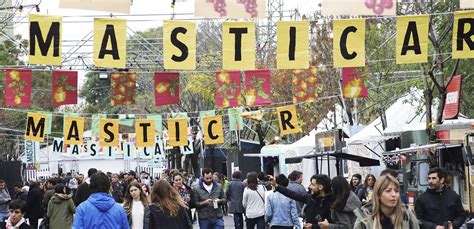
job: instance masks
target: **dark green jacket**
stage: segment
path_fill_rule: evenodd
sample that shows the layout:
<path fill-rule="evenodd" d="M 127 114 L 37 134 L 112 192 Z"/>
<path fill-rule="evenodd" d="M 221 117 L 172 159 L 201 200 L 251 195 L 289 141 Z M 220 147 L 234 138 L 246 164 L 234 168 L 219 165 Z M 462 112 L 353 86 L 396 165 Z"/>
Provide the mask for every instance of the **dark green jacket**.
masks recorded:
<path fill-rule="evenodd" d="M 49 229 L 61 229 L 72 228 L 73 217 L 76 208 L 72 199 L 70 195 L 63 194 L 59 194 L 55 193 L 51 199 L 48 205 L 47 215 L 49 218 Z"/>

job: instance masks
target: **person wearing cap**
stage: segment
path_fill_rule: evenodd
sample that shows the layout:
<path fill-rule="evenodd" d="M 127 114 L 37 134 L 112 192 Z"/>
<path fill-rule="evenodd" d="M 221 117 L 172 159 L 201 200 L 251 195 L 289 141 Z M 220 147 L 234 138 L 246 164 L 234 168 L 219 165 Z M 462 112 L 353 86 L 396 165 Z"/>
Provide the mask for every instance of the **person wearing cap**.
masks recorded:
<path fill-rule="evenodd" d="M 137 179 L 136 178 L 137 176 L 135 171 L 131 170 L 125 175 L 127 175 L 125 179 L 124 180 L 123 185 L 124 183 L 122 193 L 125 195 L 127 193 L 128 187 L 130 183 L 134 182 L 134 181 L 139 183 Z"/>

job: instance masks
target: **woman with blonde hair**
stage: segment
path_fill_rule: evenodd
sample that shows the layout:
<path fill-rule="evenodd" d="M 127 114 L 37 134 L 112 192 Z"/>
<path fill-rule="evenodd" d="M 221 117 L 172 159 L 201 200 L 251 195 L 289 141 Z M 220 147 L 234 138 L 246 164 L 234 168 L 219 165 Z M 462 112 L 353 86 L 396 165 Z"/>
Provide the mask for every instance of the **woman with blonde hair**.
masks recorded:
<path fill-rule="evenodd" d="M 374 186 L 372 203 L 355 210 L 353 211 L 357 217 L 354 227 L 356 229 L 383 229 L 387 228 L 400 229 L 419 229 L 419 224 L 412 210 L 403 204 L 400 199 L 400 186 L 398 180 L 391 176 L 387 175 L 385 176 L 381 176 L 376 182 Z"/>
<path fill-rule="evenodd" d="M 148 199 L 142 190 L 141 186 L 138 182 L 134 181 L 129 185 L 125 194 L 123 206 L 127 215 L 128 222 L 131 229 L 141 229 L 148 224 L 148 220 L 147 215 L 148 217 L 149 206 L 148 208 L 149 203 Z"/>
<path fill-rule="evenodd" d="M 170 185 L 168 181 L 164 180 L 160 180 L 153 185 L 151 195 L 150 215 L 149 228 L 151 229 L 155 228 L 178 229 L 192 229 L 192 224 L 190 218 L 188 217 L 187 206 L 176 190 Z"/>

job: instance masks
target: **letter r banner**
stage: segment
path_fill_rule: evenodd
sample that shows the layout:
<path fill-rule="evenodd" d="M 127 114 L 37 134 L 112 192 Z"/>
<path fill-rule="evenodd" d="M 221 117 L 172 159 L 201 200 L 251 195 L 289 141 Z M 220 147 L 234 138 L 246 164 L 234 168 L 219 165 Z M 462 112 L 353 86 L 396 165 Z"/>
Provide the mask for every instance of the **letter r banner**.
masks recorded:
<path fill-rule="evenodd" d="M 296 106 L 294 105 L 287 105 L 289 106 L 278 107 L 277 110 L 277 114 L 279 122 L 280 131 L 280 135 L 285 135 L 302 132 L 298 122 L 296 110 Z"/>

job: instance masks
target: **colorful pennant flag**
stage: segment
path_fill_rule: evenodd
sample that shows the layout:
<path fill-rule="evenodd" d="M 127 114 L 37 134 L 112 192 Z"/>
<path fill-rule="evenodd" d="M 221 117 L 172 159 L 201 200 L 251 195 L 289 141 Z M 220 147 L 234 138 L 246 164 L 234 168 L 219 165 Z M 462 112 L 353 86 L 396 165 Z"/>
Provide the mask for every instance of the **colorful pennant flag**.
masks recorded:
<path fill-rule="evenodd" d="M 5 102 L 7 106 L 31 106 L 31 95 L 32 75 L 32 71 L 28 69 L 6 69 L 5 93 L 5 97 L 6 101 Z"/>
<path fill-rule="evenodd" d="M 155 72 L 154 77 L 155 98 L 155 102 L 156 106 L 159 106 L 173 104 L 178 104 L 180 99 L 179 80 L 179 72 Z"/>
<path fill-rule="evenodd" d="M 313 102 L 317 100 L 318 94 L 318 87 L 317 68 L 314 66 L 309 67 L 311 68 L 305 69 L 293 70 L 294 74 L 292 78 L 293 88 L 293 103 L 306 102 Z"/>
<path fill-rule="evenodd" d="M 366 86 L 365 85 L 365 80 L 363 76 L 362 76 L 365 72 L 364 68 L 346 67 L 347 68 L 342 68 L 341 72 L 342 76 L 342 82 L 343 94 L 344 98 L 352 98 L 367 97 L 368 95 L 368 90 Z"/>
<path fill-rule="evenodd" d="M 241 88 L 240 84 L 241 82 L 240 75 L 240 71 L 217 71 L 216 74 L 217 89 L 216 90 L 216 107 L 219 108 L 235 107 L 239 105 L 241 101 L 240 100 L 240 96 Z"/>
<path fill-rule="evenodd" d="M 77 71 L 68 71 L 54 70 L 52 74 L 52 105 L 56 107 L 63 105 L 70 104 L 77 104 L 77 92 L 78 76 Z"/>
<path fill-rule="evenodd" d="M 231 131 L 242 130 L 244 125 L 242 116 L 240 115 L 243 110 L 242 106 L 237 108 L 232 108 L 228 109 L 229 127 Z"/>
<path fill-rule="evenodd" d="M 272 99 L 271 98 L 270 74 L 270 70 L 249 70 L 245 72 L 245 101 L 247 106 L 258 106 L 271 104 Z"/>
<path fill-rule="evenodd" d="M 113 106 L 118 105 L 126 105 L 135 104 L 136 78 L 136 74 L 128 72 L 115 72 L 111 74 L 112 82 L 111 80 L 112 94 L 112 98 L 111 103 Z"/>

